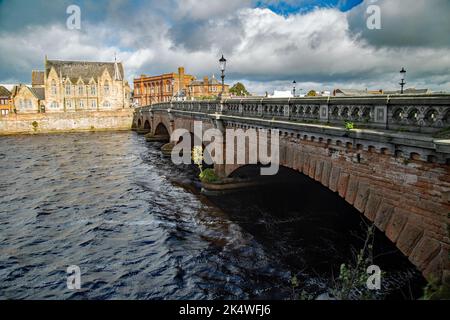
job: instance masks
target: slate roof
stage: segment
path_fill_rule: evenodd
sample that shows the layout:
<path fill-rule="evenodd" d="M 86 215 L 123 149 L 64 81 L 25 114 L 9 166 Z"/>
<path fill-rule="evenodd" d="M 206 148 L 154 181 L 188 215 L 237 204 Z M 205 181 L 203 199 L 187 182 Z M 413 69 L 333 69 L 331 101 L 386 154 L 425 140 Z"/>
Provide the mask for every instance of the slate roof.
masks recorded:
<path fill-rule="evenodd" d="M 213 74 L 212 78 L 208 79 L 208 84 L 211 85 L 221 85 L 221 82 L 220 82 L 216 79 L 214 75 Z M 204 85 L 204 80 L 195 80 L 190 83 L 190 85 Z"/>
<path fill-rule="evenodd" d="M 45 88 L 29 88 L 32 93 L 40 100 L 45 100 Z"/>
<path fill-rule="evenodd" d="M 100 77 L 106 69 L 113 78 L 115 74 L 115 63 L 105 62 L 95 62 L 73 61 L 46 60 L 45 72 L 47 76 L 53 66 L 59 77 L 61 74 L 63 78 L 69 78 L 72 83 L 76 83 L 80 77 L 86 84 L 90 81 L 92 77 L 97 81 L 98 77 Z M 124 79 L 124 69 L 122 63 L 117 62 L 118 70 L 120 74 L 120 79 Z"/>
<path fill-rule="evenodd" d="M 5 86 L 0 86 L 0 97 L 11 97 L 11 92 L 4 87 Z"/>
<path fill-rule="evenodd" d="M 32 71 L 32 86 L 45 85 L 45 75 L 44 71 L 34 71 L 36 70 Z"/>

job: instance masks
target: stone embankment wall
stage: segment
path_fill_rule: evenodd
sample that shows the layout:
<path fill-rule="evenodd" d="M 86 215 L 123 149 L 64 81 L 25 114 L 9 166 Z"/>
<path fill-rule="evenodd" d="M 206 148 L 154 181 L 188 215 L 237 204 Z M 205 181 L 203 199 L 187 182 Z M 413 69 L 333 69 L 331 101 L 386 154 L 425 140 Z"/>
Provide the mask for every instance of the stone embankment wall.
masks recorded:
<path fill-rule="evenodd" d="M 21 134 L 29 134 L 78 131 L 93 131 L 116 130 L 130 130 L 133 122 L 133 109 L 125 109 L 117 111 L 111 111 L 60 113 L 17 114 L 12 114 L 0 117 L 0 135 Z"/>

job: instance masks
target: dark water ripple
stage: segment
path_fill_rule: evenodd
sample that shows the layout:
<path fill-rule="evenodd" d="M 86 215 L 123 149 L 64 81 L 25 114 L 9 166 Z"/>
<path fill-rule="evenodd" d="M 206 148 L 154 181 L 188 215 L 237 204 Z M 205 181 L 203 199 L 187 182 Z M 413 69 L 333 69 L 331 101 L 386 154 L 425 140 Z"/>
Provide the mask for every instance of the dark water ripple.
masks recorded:
<path fill-rule="evenodd" d="M 259 207 L 252 208 L 250 203 L 236 212 L 225 212 L 204 197 L 179 185 L 194 178 L 193 168 L 176 167 L 161 156 L 158 145 L 152 145 L 133 133 L 84 133 L 0 138 L 0 299 L 240 299 L 291 298 L 291 275 L 309 262 L 301 247 L 303 243 L 289 221 L 275 220 L 266 215 L 255 214 L 244 217 L 243 213 L 258 213 Z M 66 288 L 66 267 L 78 264 L 82 273 L 82 290 L 77 293 Z M 332 244 L 335 238 L 331 236 L 309 247 L 323 254 L 334 255 L 334 251 L 326 253 L 326 240 Z M 325 283 L 320 276 L 304 278 L 305 283 L 324 288 Z M 229 204 L 238 209 L 231 199 Z M 328 227 L 328 235 L 334 232 Z"/>

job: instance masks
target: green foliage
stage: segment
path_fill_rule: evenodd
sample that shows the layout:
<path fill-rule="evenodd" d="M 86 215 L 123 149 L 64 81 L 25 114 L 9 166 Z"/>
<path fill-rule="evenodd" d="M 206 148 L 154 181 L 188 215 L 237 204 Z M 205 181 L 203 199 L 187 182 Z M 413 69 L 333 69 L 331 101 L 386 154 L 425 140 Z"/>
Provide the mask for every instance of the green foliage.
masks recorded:
<path fill-rule="evenodd" d="M 36 131 L 38 127 L 38 122 L 34 121 L 32 122 L 33 130 Z"/>
<path fill-rule="evenodd" d="M 424 294 L 421 300 L 450 300 L 450 284 L 443 284 L 439 281 L 436 279 L 432 279 L 424 289 Z"/>
<path fill-rule="evenodd" d="M 249 96 L 250 94 L 242 83 L 238 82 L 237 83 L 233 85 L 233 87 L 229 89 L 230 94 L 232 94 L 238 96 Z"/>
<path fill-rule="evenodd" d="M 450 127 L 446 127 L 433 135 L 434 138 L 446 139 L 450 138 Z"/>
<path fill-rule="evenodd" d="M 355 127 L 353 122 L 347 121 L 346 120 L 345 125 L 346 130 L 353 130 Z"/>
<path fill-rule="evenodd" d="M 199 177 L 202 182 L 211 183 L 217 182 L 219 179 L 213 169 L 209 168 L 202 171 L 201 172 L 199 176 Z"/>
<path fill-rule="evenodd" d="M 331 294 L 336 298 L 340 300 L 345 300 L 356 299 L 361 300 L 376 299 L 374 293 L 367 288 L 367 281 L 370 277 L 367 273 L 367 268 L 373 264 L 373 252 L 374 230 L 375 230 L 373 225 L 368 228 L 364 246 L 358 253 L 355 260 L 352 264 L 341 264 L 340 269 L 339 278 L 335 282 L 334 287 L 331 291 Z"/>
<path fill-rule="evenodd" d="M 308 97 L 315 97 L 317 95 L 315 90 L 310 90 L 307 94 Z"/>

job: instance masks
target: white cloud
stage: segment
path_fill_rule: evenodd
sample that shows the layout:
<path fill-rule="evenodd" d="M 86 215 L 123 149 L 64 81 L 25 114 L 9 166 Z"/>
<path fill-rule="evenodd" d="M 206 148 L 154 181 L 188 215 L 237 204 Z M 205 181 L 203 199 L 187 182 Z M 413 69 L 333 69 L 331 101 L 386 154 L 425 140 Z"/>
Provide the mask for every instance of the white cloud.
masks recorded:
<path fill-rule="evenodd" d="M 444 46 L 374 46 L 368 38 L 349 24 L 360 9 L 345 14 L 335 9 L 317 9 L 309 13 L 283 16 L 266 9 L 245 8 L 237 1 L 233 1 L 229 7 L 223 8 L 224 2 L 215 2 L 209 6 L 203 1 L 188 0 L 182 8 L 179 1 L 172 19 L 164 19 L 152 12 L 152 7 L 134 13 L 131 19 L 120 20 L 121 13 L 110 14 L 108 19 L 96 24 L 85 22 L 81 31 L 68 30 L 61 24 L 33 26 L 17 31 L 0 31 L 1 66 L 0 81 L 29 79 L 31 70 L 42 68 L 44 54 L 55 59 L 104 60 L 111 61 L 116 53 L 124 63 L 129 80 L 141 74 L 154 74 L 176 71 L 177 67 L 183 65 L 188 73 L 201 77 L 218 72 L 218 59 L 223 51 L 228 59 L 227 78 L 231 81 L 241 79 L 254 92 L 260 94 L 278 89 L 290 91 L 292 80 L 296 80 L 303 89 L 331 90 L 335 87 L 348 87 L 380 89 L 396 88 L 398 80 L 398 70 L 404 66 L 408 69 L 407 80 L 410 86 L 430 87 L 439 90 L 450 90 L 450 49 Z M 123 0 L 108 9 L 121 8 Z M 422 16 L 416 15 L 415 19 L 420 20 Z"/>

